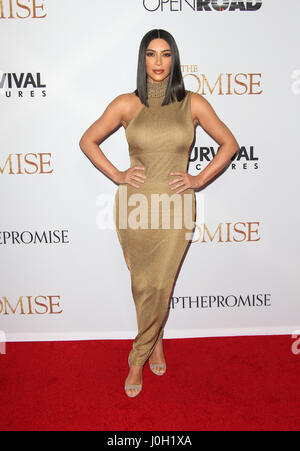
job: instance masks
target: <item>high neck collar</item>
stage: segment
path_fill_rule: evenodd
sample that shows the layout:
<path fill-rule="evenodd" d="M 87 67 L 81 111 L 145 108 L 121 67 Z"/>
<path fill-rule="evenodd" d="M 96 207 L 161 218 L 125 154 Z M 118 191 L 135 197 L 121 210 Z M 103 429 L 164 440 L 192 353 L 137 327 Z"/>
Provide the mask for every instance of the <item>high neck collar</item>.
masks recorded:
<path fill-rule="evenodd" d="M 164 97 L 166 92 L 169 76 L 162 81 L 158 83 L 154 83 L 150 81 L 149 77 L 147 77 L 147 88 L 148 98 Z"/>

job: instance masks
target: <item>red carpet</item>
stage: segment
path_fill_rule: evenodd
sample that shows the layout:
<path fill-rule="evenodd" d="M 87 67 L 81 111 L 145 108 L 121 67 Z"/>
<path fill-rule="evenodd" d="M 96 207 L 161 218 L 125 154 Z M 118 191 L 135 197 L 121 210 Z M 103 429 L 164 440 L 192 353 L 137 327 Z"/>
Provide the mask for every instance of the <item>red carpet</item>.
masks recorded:
<path fill-rule="evenodd" d="M 291 352 L 292 336 L 251 336 L 239 337 L 179 339 L 163 339 L 167 363 L 167 373 L 163 376 L 154 375 L 146 363 L 143 374 L 143 391 L 135 398 L 127 398 L 123 388 L 125 379 L 128 373 L 127 359 L 133 340 L 117 340 L 58 342 L 6 343 L 6 354 L 0 356 L 0 385 L 1 389 L 0 430 L 68 430 L 139 431 L 143 430 L 160 431 L 246 430 L 300 430 L 300 396 L 299 391 L 300 369 L 300 356 Z"/>

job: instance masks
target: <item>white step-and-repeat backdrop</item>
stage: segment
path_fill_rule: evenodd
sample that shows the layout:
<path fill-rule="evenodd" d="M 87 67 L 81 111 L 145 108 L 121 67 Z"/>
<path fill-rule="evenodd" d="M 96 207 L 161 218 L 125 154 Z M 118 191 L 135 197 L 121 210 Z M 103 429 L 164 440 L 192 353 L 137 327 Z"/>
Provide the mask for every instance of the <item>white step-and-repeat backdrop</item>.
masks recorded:
<path fill-rule="evenodd" d="M 159 0 L 0 0 L 0 154 L 1 210 L 0 233 L 1 274 L 0 297 L 0 331 L 7 341 L 20 341 L 134 338 L 137 332 L 136 315 L 130 285 L 130 278 L 113 223 L 113 200 L 118 186 L 94 166 L 79 147 L 80 137 L 117 95 L 135 90 L 138 52 L 141 39 L 149 29 L 162 28 L 172 33 L 178 45 L 186 88 L 202 94 L 232 131 L 241 148 L 227 169 L 203 190 L 196 193 L 197 209 L 197 226 L 194 238 L 181 268 L 170 303 L 170 313 L 165 329 L 165 338 L 293 333 L 300 328 L 299 263 L 299 113 L 300 91 L 299 28 L 300 1 L 296 0 L 231 1 Z M 219 146 L 202 128 L 197 126 L 195 143 L 190 156 L 189 173 L 196 175 L 209 164 Z M 124 131 L 122 127 L 99 146 L 107 157 L 122 171 L 131 165 Z"/>

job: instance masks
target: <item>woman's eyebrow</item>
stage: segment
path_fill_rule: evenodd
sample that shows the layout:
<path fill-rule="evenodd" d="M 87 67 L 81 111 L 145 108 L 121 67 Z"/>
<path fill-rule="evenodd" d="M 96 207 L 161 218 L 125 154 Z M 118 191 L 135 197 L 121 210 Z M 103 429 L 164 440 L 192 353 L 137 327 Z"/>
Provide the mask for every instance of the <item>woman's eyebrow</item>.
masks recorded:
<path fill-rule="evenodd" d="M 160 52 L 171 51 L 171 49 L 170 49 L 165 49 Z M 147 51 L 150 50 L 154 52 L 157 52 L 155 50 L 148 48 Z"/>

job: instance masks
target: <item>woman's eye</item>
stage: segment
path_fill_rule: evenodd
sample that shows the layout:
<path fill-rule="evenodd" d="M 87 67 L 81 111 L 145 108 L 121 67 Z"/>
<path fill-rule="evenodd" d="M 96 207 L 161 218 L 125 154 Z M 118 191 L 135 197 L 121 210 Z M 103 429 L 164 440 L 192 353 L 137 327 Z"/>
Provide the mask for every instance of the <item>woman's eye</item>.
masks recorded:
<path fill-rule="evenodd" d="M 151 57 L 155 55 L 154 54 L 153 52 L 147 52 L 146 55 L 147 56 Z M 164 53 L 163 56 L 166 57 L 170 57 L 171 55 L 171 53 Z"/>

